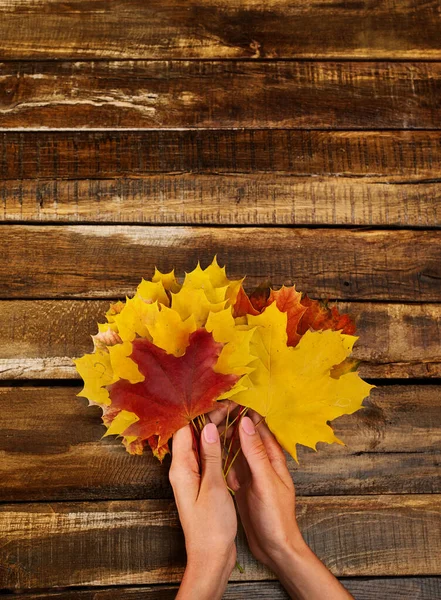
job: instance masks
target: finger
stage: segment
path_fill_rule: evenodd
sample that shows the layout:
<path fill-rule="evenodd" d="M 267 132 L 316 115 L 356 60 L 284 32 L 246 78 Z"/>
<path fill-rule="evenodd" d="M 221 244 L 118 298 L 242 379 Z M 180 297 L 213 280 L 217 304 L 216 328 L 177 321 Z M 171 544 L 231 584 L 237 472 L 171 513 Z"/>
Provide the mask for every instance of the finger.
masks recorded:
<path fill-rule="evenodd" d="M 224 486 L 225 484 L 222 468 L 222 460 L 220 440 L 218 429 L 214 423 L 208 423 L 202 431 L 200 448 L 201 452 L 202 474 L 201 488 L 206 487 L 210 488 Z"/>
<path fill-rule="evenodd" d="M 264 444 L 271 464 L 274 470 L 280 478 L 287 486 L 291 487 L 293 484 L 292 478 L 287 465 L 286 457 L 281 446 L 264 421 L 261 421 L 257 428 Z"/>
<path fill-rule="evenodd" d="M 272 467 L 264 444 L 258 431 L 253 422 L 248 416 L 244 416 L 241 420 L 239 431 L 241 447 L 250 469 L 252 476 L 258 478 L 272 471 Z"/>
<path fill-rule="evenodd" d="M 231 401 L 225 400 L 227 401 L 218 401 L 216 408 L 207 414 L 207 416 L 212 423 L 219 425 L 226 419 L 227 415 L 230 416 L 233 411 L 237 406 L 237 404 Z"/>
<path fill-rule="evenodd" d="M 186 498 L 193 502 L 197 497 L 200 485 L 200 478 L 199 469 L 193 446 L 193 437 L 190 428 L 190 424 L 177 431 L 173 436 L 172 451 L 172 459 L 169 474 L 169 479 L 174 491 L 175 497 L 177 502 L 185 502 Z"/>

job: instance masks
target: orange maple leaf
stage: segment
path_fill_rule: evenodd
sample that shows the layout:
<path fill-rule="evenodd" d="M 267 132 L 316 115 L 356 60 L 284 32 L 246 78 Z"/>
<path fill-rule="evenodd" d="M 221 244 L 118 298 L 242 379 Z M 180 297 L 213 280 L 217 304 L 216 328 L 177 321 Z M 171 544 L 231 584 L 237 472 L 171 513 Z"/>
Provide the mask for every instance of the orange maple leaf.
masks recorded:
<path fill-rule="evenodd" d="M 302 336 L 309 330 L 317 331 L 322 330 L 341 330 L 343 334 L 354 335 L 356 328 L 354 322 L 349 314 L 340 314 L 336 306 L 328 307 L 328 301 L 312 300 L 306 295 L 296 291 L 295 286 L 289 287 L 283 286 L 278 290 L 273 289 L 266 283 L 261 285 L 249 295 L 245 291 L 240 285 L 233 308 L 233 313 L 236 318 L 248 315 L 256 316 L 263 313 L 266 308 L 275 302 L 279 310 L 287 313 L 287 325 L 288 345 L 295 347 L 299 342 Z"/>

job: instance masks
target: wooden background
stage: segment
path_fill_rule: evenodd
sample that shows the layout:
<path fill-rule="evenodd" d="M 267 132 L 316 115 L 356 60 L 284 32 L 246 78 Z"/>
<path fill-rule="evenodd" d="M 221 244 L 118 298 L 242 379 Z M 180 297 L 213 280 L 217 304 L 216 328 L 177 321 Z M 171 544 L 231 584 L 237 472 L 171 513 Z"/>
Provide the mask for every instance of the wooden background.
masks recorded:
<path fill-rule="evenodd" d="M 183 543 L 165 467 L 150 456 L 130 457 L 116 439 L 101 440 L 100 410 L 75 395 L 81 388 L 70 358 L 92 351 L 91 337 L 111 300 L 124 299 L 154 267 L 191 269 L 199 257 L 206 265 L 216 251 L 232 277 L 249 274 L 249 287 L 267 277 L 276 285 L 292 282 L 313 297 L 329 297 L 357 318 L 359 336 L 355 353 L 362 360 L 361 375 L 377 385 L 363 412 L 336 420 L 335 428 L 348 447 L 320 446 L 320 452 L 301 451 L 299 467 L 289 464 L 298 490 L 298 519 L 308 543 L 359 600 L 427 600 L 441 597 L 441 13 L 439 0 L 148 0 L 0 0 L 0 379 L 0 589 L 5 599 L 129 600 L 174 598 L 184 563 Z M 286 598 L 272 574 L 252 560 L 240 535 L 238 556 L 246 572 L 234 572 L 225 599 Z"/>

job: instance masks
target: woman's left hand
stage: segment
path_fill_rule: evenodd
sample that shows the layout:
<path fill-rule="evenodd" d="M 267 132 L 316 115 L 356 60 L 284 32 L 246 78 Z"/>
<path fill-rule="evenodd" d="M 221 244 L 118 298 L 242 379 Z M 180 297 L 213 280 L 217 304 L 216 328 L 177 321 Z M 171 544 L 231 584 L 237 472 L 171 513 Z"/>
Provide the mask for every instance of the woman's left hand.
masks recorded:
<path fill-rule="evenodd" d="M 187 555 L 187 565 L 177 599 L 196 598 L 203 600 L 221 599 L 236 561 L 235 539 L 237 530 L 237 521 L 234 503 L 227 488 L 222 469 L 221 447 L 218 430 L 214 423 L 209 423 L 202 431 L 200 443 L 201 470 L 193 448 L 193 439 L 189 424 L 173 435 L 172 460 L 169 476 L 174 493 L 181 524 L 184 532 Z"/>

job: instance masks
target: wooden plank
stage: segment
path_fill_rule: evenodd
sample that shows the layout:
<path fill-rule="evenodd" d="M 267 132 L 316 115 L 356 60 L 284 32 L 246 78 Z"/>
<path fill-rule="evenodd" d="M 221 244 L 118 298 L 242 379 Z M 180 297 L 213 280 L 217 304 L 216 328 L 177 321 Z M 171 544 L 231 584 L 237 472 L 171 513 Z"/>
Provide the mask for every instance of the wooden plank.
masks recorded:
<path fill-rule="evenodd" d="M 293 177 L 267 174 L 256 177 L 251 175 L 225 176 L 163 175 L 140 179 L 136 178 L 104 180 L 45 181 L 33 180 L 0 182 L 0 197 L 3 201 L 3 221 L 50 222 L 106 222 L 163 224 L 284 225 L 337 225 L 437 227 L 441 226 L 441 187 L 439 183 L 395 184 L 363 179 L 335 178 L 318 179 Z"/>
<path fill-rule="evenodd" d="M 386 597 L 390 600 L 434 600 L 441 596 L 441 578 L 435 577 L 414 577 L 398 578 L 386 577 L 382 578 L 340 578 L 342 583 L 354 596 L 358 600 L 375 600 Z M 49 592 L 3 594 L 2 598 L 6 600 L 39 600 L 43 599 L 70 600 L 174 600 L 178 589 L 178 585 L 164 585 L 158 586 L 93 588 L 88 590 L 68 590 Z M 289 598 L 279 583 L 275 581 L 261 581 L 257 582 L 230 582 L 223 596 L 223 600 L 248 600 L 253 597 L 262 600 L 285 600 Z"/>
<path fill-rule="evenodd" d="M 96 297 L 115 297 L 132 294 L 142 277 L 149 277 L 156 263 L 163 271 L 176 267 L 177 274 L 193 269 L 199 259 L 205 266 L 217 252 L 220 262 L 227 264 L 230 277 L 241 277 L 246 274 L 250 288 L 269 277 L 275 286 L 295 282 L 298 290 L 307 292 L 312 296 L 327 296 L 336 299 L 439 302 L 441 298 L 441 235 L 439 231 L 399 230 L 395 231 L 326 229 L 169 227 L 84 225 L 54 226 L 2 225 L 1 229 L 0 298 Z"/>
<path fill-rule="evenodd" d="M 109 307 L 109 301 L 99 300 L 3 300 L 0 305 L 2 321 L 2 335 L 0 339 L 0 380 L 25 379 L 73 379 L 79 377 L 71 359 L 93 350 L 91 335 L 97 332 L 97 323 L 105 321 L 104 315 Z M 441 304 L 396 304 L 361 302 L 337 302 L 340 312 L 349 312 L 356 322 L 358 339 L 354 347 L 353 356 L 361 361 L 360 372 L 363 377 L 376 378 L 428 378 L 441 377 L 441 331 L 439 325 L 441 321 Z"/>
<path fill-rule="evenodd" d="M 244 127 L 267 128 L 374 129 L 441 129 L 441 62 L 404 63 L 366 62 L 265 62 L 221 61 L 217 62 L 183 61 L 134 61 L 46 62 L 5 62 L 0 64 L 3 88 L 0 121 L 0 128 L 191 128 Z"/>
<path fill-rule="evenodd" d="M 174 505 L 171 501 L 141 500 L 142 501 L 4 505 L 0 507 L 1 556 L 0 588 L 48 588 L 58 586 L 167 583 L 181 580 L 184 561 L 184 543 Z M 307 541 L 318 555 L 337 576 L 440 575 L 438 555 L 441 542 L 441 497 L 437 495 L 404 496 L 303 498 L 298 501 L 297 514 L 301 529 Z M 246 573 L 233 572 L 232 580 L 274 579 L 274 575 L 251 557 L 241 534 L 238 541 L 238 559 Z"/>
<path fill-rule="evenodd" d="M 81 387 L 0 387 L 0 481 L 0 501 L 31 501 L 35 500 L 173 498 L 168 481 L 168 458 L 162 466 L 148 451 L 142 456 L 130 456 L 117 438 L 100 439 L 105 430 L 100 419 L 101 411 L 98 407 L 88 408 L 86 399 L 77 397 Z M 363 411 L 334 420 L 333 426 L 338 436 L 345 441 L 347 446 L 319 444 L 319 453 L 299 446 L 300 467 L 290 457 L 288 463 L 299 495 L 386 494 L 441 493 L 441 478 L 439 474 L 439 459 L 441 452 L 441 385 L 402 386 L 390 385 L 373 389 Z"/>
<path fill-rule="evenodd" d="M 35 58 L 56 59 L 87 58 L 143 59 L 148 58 L 315 58 L 320 57 L 417 59 L 418 58 L 441 58 L 439 43 L 440 18 L 436 2 L 421 2 L 410 0 L 404 3 L 382 0 L 371 3 L 302 2 L 298 0 L 273 0 L 266 2 L 231 0 L 227 3 L 215 0 L 209 3 L 193 0 L 184 3 L 176 0 L 151 0 L 147 3 L 140 0 L 110 4 L 103 1 L 76 0 L 66 3 L 60 1 L 38 0 L 24 5 L 20 0 L 9 0 L 0 7 L 1 58 Z"/>
<path fill-rule="evenodd" d="M 140 179 L 148 176 L 211 175 L 235 176 L 246 175 L 286 175 L 298 177 L 315 177 L 363 178 L 384 183 L 408 184 L 429 183 L 439 179 L 441 167 L 441 132 L 412 130 L 390 131 L 339 131 L 244 129 L 231 130 L 190 130 L 88 131 L 4 131 L 0 133 L 0 180 L 14 182 L 28 179 L 41 181 L 82 180 Z"/>
<path fill-rule="evenodd" d="M 9 132 L 0 134 L 0 196 L 2 207 L 1 217 L 4 221 L 111 222 L 127 222 L 209 224 L 242 224 L 357 225 L 435 227 L 441 224 L 439 173 L 441 169 L 441 132 L 411 131 L 358 132 L 275 130 L 185 130 L 181 131 L 107 132 Z"/>

